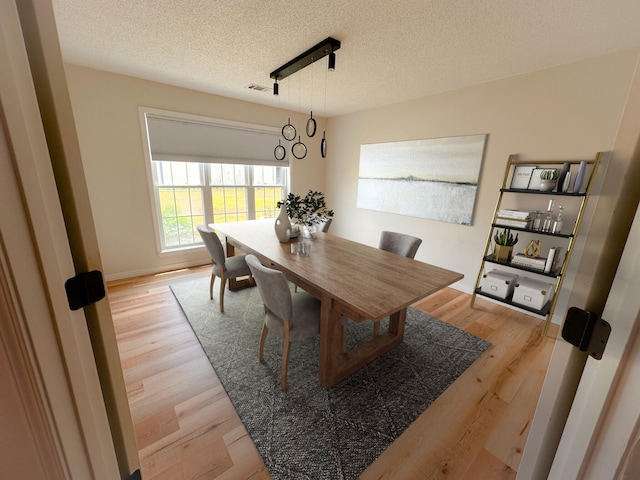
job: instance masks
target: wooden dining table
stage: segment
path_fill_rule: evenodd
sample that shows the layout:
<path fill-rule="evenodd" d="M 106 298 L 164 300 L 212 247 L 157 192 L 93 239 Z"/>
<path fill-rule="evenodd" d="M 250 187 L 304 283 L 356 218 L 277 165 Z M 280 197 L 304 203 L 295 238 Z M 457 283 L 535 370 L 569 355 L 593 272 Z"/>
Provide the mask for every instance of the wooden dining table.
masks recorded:
<path fill-rule="evenodd" d="M 317 232 L 311 241 L 311 253 L 303 255 L 291 253 L 291 243 L 298 242 L 298 238 L 281 244 L 275 234 L 273 220 L 252 220 L 242 222 L 209 224 L 226 240 L 227 256 L 234 256 L 236 249 L 256 255 L 265 266 L 282 271 L 287 279 L 321 300 L 319 380 L 326 387 L 330 387 L 402 342 L 408 306 L 437 291 L 462 279 L 462 274 L 323 232 Z M 369 321 L 377 322 L 389 316 L 389 325 L 387 331 L 345 353 L 342 351 L 341 332 L 341 318 L 342 314 L 355 322 Z M 229 285 L 232 290 L 237 285 Z"/>

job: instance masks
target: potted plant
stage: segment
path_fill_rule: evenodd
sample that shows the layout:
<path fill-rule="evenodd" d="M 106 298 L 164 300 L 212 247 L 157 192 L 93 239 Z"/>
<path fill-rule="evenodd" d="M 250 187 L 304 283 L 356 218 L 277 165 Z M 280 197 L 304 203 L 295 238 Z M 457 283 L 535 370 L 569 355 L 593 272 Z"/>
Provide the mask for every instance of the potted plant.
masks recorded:
<path fill-rule="evenodd" d="M 278 208 L 285 204 L 288 216 L 293 224 L 308 228 L 321 223 L 334 216 L 334 212 L 327 208 L 325 201 L 324 194 L 318 191 L 309 190 L 305 197 L 301 197 L 293 193 L 289 193 L 286 199 L 277 203 Z"/>
<path fill-rule="evenodd" d="M 496 232 L 494 236 L 495 245 L 494 254 L 495 259 L 498 260 L 507 262 L 511 260 L 513 247 L 518 241 L 518 233 L 514 237 L 510 229 L 505 229 L 501 232 Z"/>
<path fill-rule="evenodd" d="M 558 175 L 556 169 L 549 169 L 543 171 L 540 176 L 540 191 L 551 191 L 555 186 L 557 181 Z"/>

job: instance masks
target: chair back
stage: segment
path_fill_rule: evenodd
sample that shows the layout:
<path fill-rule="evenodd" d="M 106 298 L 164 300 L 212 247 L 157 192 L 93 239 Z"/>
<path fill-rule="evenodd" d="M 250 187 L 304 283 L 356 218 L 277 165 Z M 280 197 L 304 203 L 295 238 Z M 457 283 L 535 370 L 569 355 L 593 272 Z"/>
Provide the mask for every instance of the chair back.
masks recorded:
<path fill-rule="evenodd" d="M 225 264 L 225 253 L 221 242 L 216 232 L 203 225 L 198 225 L 197 228 L 211 258 L 215 263 L 221 266 Z"/>
<path fill-rule="evenodd" d="M 412 259 L 414 258 L 421 243 L 422 243 L 422 239 L 412 236 L 400 233 L 387 231 L 382 231 L 380 239 L 379 248 L 383 250 L 398 254 Z"/>
<path fill-rule="evenodd" d="M 246 261 L 255 280 L 263 302 L 267 309 L 282 320 L 292 320 L 292 299 L 289 284 L 282 272 L 263 266 L 255 255 L 249 254 L 246 257 Z"/>

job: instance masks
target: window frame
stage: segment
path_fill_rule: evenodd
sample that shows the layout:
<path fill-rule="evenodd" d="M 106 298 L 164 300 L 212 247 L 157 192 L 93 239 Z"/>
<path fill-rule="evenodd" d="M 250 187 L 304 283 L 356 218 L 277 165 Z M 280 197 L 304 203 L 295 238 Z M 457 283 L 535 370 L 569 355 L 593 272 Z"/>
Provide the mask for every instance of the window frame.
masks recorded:
<path fill-rule="evenodd" d="M 162 226 L 163 220 L 158 189 L 168 185 L 156 185 L 154 164 L 158 160 L 152 160 L 150 140 L 147 124 L 147 114 L 171 117 L 180 120 L 202 122 L 208 122 L 232 127 L 261 129 L 267 132 L 280 131 L 274 127 L 248 124 L 223 120 L 214 118 L 173 112 L 147 107 L 139 107 L 139 122 L 140 122 L 149 195 L 156 250 L 159 255 L 168 255 L 204 247 L 202 241 L 186 245 L 170 246 L 164 246 L 164 230 Z M 193 188 L 201 188 L 205 224 L 215 223 L 213 217 L 212 188 L 219 186 L 228 187 L 228 185 L 212 185 L 209 166 L 219 164 L 211 162 L 190 162 L 199 165 L 202 183 L 199 187 L 191 185 L 171 185 L 170 188 L 188 187 Z M 247 192 L 247 218 L 255 217 L 255 189 L 264 185 L 254 185 L 254 167 L 266 166 L 263 164 L 249 165 L 240 162 L 232 163 L 225 161 L 222 165 L 243 165 L 246 170 L 247 183 L 244 187 Z M 279 165 L 274 161 L 274 165 L 268 165 L 287 169 L 283 179 L 283 198 L 290 192 L 291 169 L 292 165 Z M 180 161 L 177 157 L 166 161 Z M 234 184 L 233 188 L 242 187 Z"/>

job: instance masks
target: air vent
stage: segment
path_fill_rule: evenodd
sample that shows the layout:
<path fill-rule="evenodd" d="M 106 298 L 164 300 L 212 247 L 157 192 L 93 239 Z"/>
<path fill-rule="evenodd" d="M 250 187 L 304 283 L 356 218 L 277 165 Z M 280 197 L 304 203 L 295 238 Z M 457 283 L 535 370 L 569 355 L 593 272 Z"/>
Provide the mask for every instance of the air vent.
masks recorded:
<path fill-rule="evenodd" d="M 272 90 L 268 87 L 264 86 L 251 83 L 253 84 L 249 84 L 247 88 L 260 92 L 262 92 Z"/>

